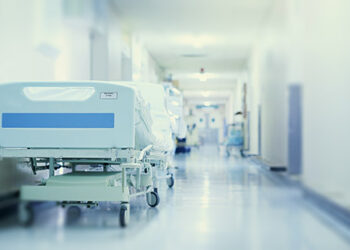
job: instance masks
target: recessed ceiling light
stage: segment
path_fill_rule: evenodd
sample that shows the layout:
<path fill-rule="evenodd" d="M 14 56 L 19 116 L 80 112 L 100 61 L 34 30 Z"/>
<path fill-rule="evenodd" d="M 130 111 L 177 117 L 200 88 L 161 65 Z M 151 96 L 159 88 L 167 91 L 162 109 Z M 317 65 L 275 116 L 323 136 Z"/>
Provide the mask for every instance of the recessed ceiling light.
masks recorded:
<path fill-rule="evenodd" d="M 201 94 L 203 97 L 209 97 L 210 96 L 210 92 L 208 91 L 202 91 Z"/>
<path fill-rule="evenodd" d="M 204 106 L 208 106 L 207 107 L 211 105 L 211 103 L 209 102 L 204 102 Z"/>
<path fill-rule="evenodd" d="M 181 57 L 192 58 L 202 58 L 208 56 L 205 54 L 182 54 Z"/>
<path fill-rule="evenodd" d="M 185 35 L 178 36 L 176 39 L 178 43 L 186 45 L 190 45 L 194 47 L 193 48 L 199 49 L 212 44 L 216 43 L 218 39 L 216 36 L 206 35 L 199 35 L 187 34 L 183 34 Z"/>

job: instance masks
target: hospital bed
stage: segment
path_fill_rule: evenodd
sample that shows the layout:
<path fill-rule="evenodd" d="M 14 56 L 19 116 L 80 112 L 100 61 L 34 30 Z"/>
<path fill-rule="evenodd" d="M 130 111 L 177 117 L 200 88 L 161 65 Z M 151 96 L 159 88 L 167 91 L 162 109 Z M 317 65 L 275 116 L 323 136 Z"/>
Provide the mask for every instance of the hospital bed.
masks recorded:
<path fill-rule="evenodd" d="M 102 202 L 121 202 L 119 217 L 120 225 L 125 227 L 129 223 L 130 211 L 130 198 L 146 194 L 146 202 L 152 207 L 157 206 L 159 202 L 159 197 L 153 185 L 157 181 L 153 171 L 151 158 L 147 158 L 155 142 L 151 125 L 151 117 L 143 100 L 134 88 L 126 84 L 92 81 L 84 82 L 32 82 L 4 83 L 0 84 L 0 158 L 15 158 L 23 164 L 30 166 L 35 174 L 38 170 L 48 169 L 48 178 L 42 180 L 39 186 L 22 186 L 20 192 L 19 218 L 22 223 L 28 225 L 33 221 L 34 215 L 31 202 L 42 201 L 54 201 L 67 206 L 85 205 L 89 207 Z"/>
<path fill-rule="evenodd" d="M 151 126 L 153 133 L 152 135 L 154 140 L 152 149 L 147 152 L 145 157 L 147 162 L 149 162 L 154 169 L 155 180 L 154 185 L 156 191 L 159 185 L 159 180 L 166 180 L 168 186 L 173 187 L 175 182 L 172 165 L 170 162 L 170 156 L 174 149 L 174 141 L 172 137 L 172 133 L 171 120 L 168 112 L 166 108 L 166 102 L 167 102 L 164 89 L 161 84 L 138 82 L 126 82 L 124 83 L 136 89 L 139 94 L 149 108 L 152 122 L 150 126 Z"/>
<path fill-rule="evenodd" d="M 243 153 L 244 147 L 244 139 L 243 134 L 244 124 L 242 123 L 236 122 L 238 123 L 229 124 L 228 127 L 228 135 L 227 139 L 225 143 L 227 156 L 234 155 L 236 155 L 236 152 L 239 151 L 241 157 L 244 157 L 244 151 Z"/>
<path fill-rule="evenodd" d="M 170 116 L 171 124 L 172 131 L 176 139 L 177 138 L 182 139 L 186 137 L 187 130 L 186 127 L 183 114 L 183 96 L 181 92 L 177 88 L 173 87 L 172 83 L 166 82 L 163 85 L 165 93 L 166 104 L 166 108 L 169 115 Z"/>

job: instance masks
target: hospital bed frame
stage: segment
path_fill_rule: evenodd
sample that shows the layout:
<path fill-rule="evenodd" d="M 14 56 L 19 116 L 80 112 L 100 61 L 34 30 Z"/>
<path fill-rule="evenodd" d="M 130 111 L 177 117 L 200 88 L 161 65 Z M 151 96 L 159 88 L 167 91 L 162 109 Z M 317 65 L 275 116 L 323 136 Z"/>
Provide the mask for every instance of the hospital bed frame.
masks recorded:
<path fill-rule="evenodd" d="M 147 203 L 152 207 L 159 205 L 159 197 L 157 192 L 153 190 L 153 184 L 156 180 L 152 173 L 153 168 L 150 164 L 146 162 L 146 153 L 151 149 L 151 145 L 140 151 L 128 149 L 49 149 L 7 148 L 0 148 L 0 156 L 4 158 L 10 157 L 31 159 L 30 160 L 34 174 L 40 163 L 48 163 L 49 173 L 49 178 L 37 186 L 27 185 L 21 187 L 20 197 L 21 203 L 19 207 L 19 218 L 22 223 L 29 226 L 34 220 L 34 214 L 32 208 L 29 203 L 32 201 L 54 201 L 59 202 L 65 205 L 85 205 L 98 204 L 98 202 L 108 201 L 121 202 L 119 217 L 120 224 L 124 227 L 128 224 L 130 215 L 130 198 L 137 196 L 146 194 Z M 104 172 L 93 172 L 89 171 L 83 172 L 75 170 L 75 166 L 81 164 L 104 164 Z M 67 174 L 59 175 L 55 176 L 55 169 L 58 163 L 61 168 L 66 163 L 71 164 L 72 172 Z M 108 166 L 117 165 L 122 170 L 118 171 L 108 171 Z M 136 170 L 136 174 L 128 173 L 128 170 Z M 136 190 L 132 193 L 129 187 L 133 187 Z M 92 176 L 91 173 L 97 173 Z M 120 180 L 121 185 L 118 184 Z"/>
<path fill-rule="evenodd" d="M 172 169 L 171 165 L 170 167 L 167 158 L 168 156 L 166 152 L 156 151 L 151 151 L 146 153 L 146 159 L 154 169 L 153 173 L 155 176 L 156 181 L 154 185 L 155 185 L 155 188 L 158 188 L 158 182 L 159 180 L 163 180 L 165 179 L 167 184 L 169 188 L 173 187 L 175 183 L 174 175 L 171 170 L 173 170 Z"/>
<path fill-rule="evenodd" d="M 104 201 L 121 202 L 119 217 L 121 226 L 125 226 L 129 223 L 130 211 L 130 197 L 146 194 L 146 202 L 152 207 L 159 205 L 159 197 L 157 192 L 158 182 L 157 174 L 152 173 L 165 164 L 162 159 L 151 154 L 152 146 L 143 141 L 140 146 L 136 146 L 136 125 L 141 118 L 136 111 L 136 104 L 137 96 L 134 89 L 121 83 L 90 81 L 81 82 L 29 82 L 7 83 L 0 84 L 0 115 L 0 158 L 15 158 L 32 167 L 34 175 L 37 170 L 49 169 L 49 177 L 37 186 L 22 186 L 20 194 L 19 218 L 25 224 L 29 225 L 33 221 L 34 215 L 30 202 L 39 201 L 54 201 L 68 206 L 97 204 Z M 78 171 L 77 167 L 83 165 L 88 166 L 90 171 Z M 55 170 L 64 167 L 69 168 L 73 171 L 57 171 L 61 175 L 56 175 Z M 103 172 L 97 172 L 93 165 L 103 165 Z"/>

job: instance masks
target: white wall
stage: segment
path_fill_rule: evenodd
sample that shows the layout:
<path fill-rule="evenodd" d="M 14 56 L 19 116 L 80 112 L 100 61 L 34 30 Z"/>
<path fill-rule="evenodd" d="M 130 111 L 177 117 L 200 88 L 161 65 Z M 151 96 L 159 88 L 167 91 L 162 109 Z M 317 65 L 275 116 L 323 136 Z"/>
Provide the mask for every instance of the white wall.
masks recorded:
<path fill-rule="evenodd" d="M 229 124 L 233 123 L 234 121 L 234 109 L 235 97 L 235 92 L 232 90 L 228 90 L 226 91 L 230 93 L 229 96 L 229 97 L 225 105 L 225 113 L 226 123 Z M 237 88 L 237 85 L 236 86 Z"/>
<path fill-rule="evenodd" d="M 134 81 L 152 82 L 156 83 L 160 83 L 163 79 L 163 71 L 145 47 L 141 39 L 138 34 L 133 34 L 132 39 L 132 69 L 133 75 L 132 77 Z"/>
<path fill-rule="evenodd" d="M 350 35 L 348 31 L 350 22 L 350 2 L 346 0 L 322 1 L 311 0 L 304 3 L 299 2 L 304 9 L 304 25 L 303 34 L 305 38 L 303 47 L 304 57 L 304 98 L 303 133 L 304 139 L 303 180 L 307 186 L 327 196 L 350 209 L 350 184 L 349 180 L 350 172 L 348 157 L 350 153 L 349 143 L 350 139 L 350 75 L 349 71 L 350 59 Z"/>
<path fill-rule="evenodd" d="M 248 69 L 249 74 L 248 91 L 248 109 L 251 113 L 251 137 L 250 146 L 253 154 L 258 152 L 258 108 L 261 104 L 261 155 L 263 159 L 271 165 L 278 166 L 287 166 L 287 94 L 286 90 L 287 82 L 287 71 L 286 67 L 287 63 L 286 52 L 286 34 L 285 6 L 283 1 L 276 1 L 274 6 L 266 19 L 256 40 L 256 43 L 252 51 Z"/>
<path fill-rule="evenodd" d="M 19 81 L 80 80 L 122 80 L 122 53 L 129 57 L 131 63 L 132 46 L 123 40 L 123 34 L 121 22 L 108 1 L 102 0 L 96 1 L 88 0 L 84 1 L 42 0 L 5 0 L 0 2 L 0 28 L 1 32 L 0 43 L 0 81 L 4 82 Z M 28 181 L 28 176 L 32 177 L 30 171 L 23 171 L 18 168 L 10 172 L 3 166 L 0 166 L 0 185 L 3 191 L 17 188 L 20 184 Z M 159 78 L 159 67 L 151 57 L 146 49 L 142 47 L 143 54 L 139 55 L 138 60 L 148 62 L 145 72 L 146 77 L 142 80 L 158 82 Z M 17 179 L 16 185 L 8 185 L 9 182 L 4 183 L 4 178 L 8 180 Z M 130 53 L 124 53 L 126 49 Z"/>
<path fill-rule="evenodd" d="M 0 1 L 0 27 L 2 32 L 0 44 L 0 81 L 35 80 L 87 80 L 91 79 L 102 80 L 123 80 L 122 71 L 122 56 L 130 60 L 130 71 L 139 76 L 139 80 L 154 82 L 162 81 L 161 69 L 136 35 L 129 35 L 129 43 L 124 40 L 126 31 L 122 30 L 122 24 L 117 14 L 107 1 L 85 1 L 75 2 L 59 0 L 46 1 L 42 0 L 15 0 L 13 1 Z"/>
<path fill-rule="evenodd" d="M 2 32 L 0 44 L 0 81 L 37 80 L 69 80 L 90 79 L 90 42 L 89 38 L 92 20 L 90 13 L 90 1 L 86 2 L 86 6 L 81 8 L 83 10 L 75 15 L 70 15 L 63 7 L 63 1 L 57 0 L 52 1 L 34 0 L 31 1 L 19 0 L 13 1 L 0 1 L 0 27 Z"/>
<path fill-rule="evenodd" d="M 46 50 L 40 50 L 40 44 L 38 41 L 35 31 L 36 19 L 35 14 L 37 10 L 37 6 L 28 1 L 23 1 L 16 0 L 14 1 L 0 1 L 0 28 L 1 32 L 0 49 L 0 81 L 7 81 L 31 79 L 50 79 L 54 74 L 54 66 L 56 55 L 54 52 L 50 55 L 50 47 L 46 45 Z M 42 52 L 40 51 L 46 51 L 46 54 Z M 51 51 L 56 51 L 53 48 Z M 20 8 L 17 6 L 23 6 Z"/>
<path fill-rule="evenodd" d="M 259 61 L 253 61 L 255 60 L 259 60 L 257 52 L 253 53 L 254 57 L 251 60 L 250 64 L 251 64 L 247 70 L 247 107 L 249 114 L 249 149 L 246 154 L 257 155 L 260 153 L 259 150 L 259 107 L 261 102 L 260 97 L 260 91 L 259 80 L 260 74 L 259 65 Z M 252 72 L 249 72 L 251 66 L 252 68 Z"/>
<path fill-rule="evenodd" d="M 237 112 L 242 112 L 243 110 L 243 101 L 242 103 L 243 97 L 243 86 L 244 82 L 239 79 L 238 78 L 237 82 L 234 87 L 233 94 L 233 101 L 232 105 L 233 115 Z M 233 116 L 232 117 L 232 122 L 236 122 L 235 119 L 237 117 Z"/>
<path fill-rule="evenodd" d="M 122 60 L 123 48 L 124 44 L 123 37 L 124 31 L 123 33 L 121 22 L 117 14 L 111 9 L 109 10 L 108 29 L 108 79 L 113 81 L 124 80 L 123 78 L 122 67 L 123 69 Z M 131 50 L 131 45 L 127 44 L 127 49 Z M 131 60 L 130 52 L 127 56 Z"/>
<path fill-rule="evenodd" d="M 350 173 L 348 158 L 350 151 L 349 143 L 350 139 L 350 72 L 348 68 L 350 64 L 350 34 L 348 30 L 350 22 L 350 2 L 346 0 L 320 1 L 285 0 L 277 1 L 263 28 L 259 39 L 253 51 L 249 68 L 249 78 L 253 87 L 259 90 L 259 94 L 251 105 L 261 104 L 262 110 L 262 157 L 273 164 L 285 165 L 287 160 L 287 88 L 290 83 L 301 83 L 303 90 L 302 106 L 303 118 L 302 128 L 303 132 L 303 157 L 302 180 L 306 186 L 345 207 L 350 209 L 350 184 L 348 180 Z"/>

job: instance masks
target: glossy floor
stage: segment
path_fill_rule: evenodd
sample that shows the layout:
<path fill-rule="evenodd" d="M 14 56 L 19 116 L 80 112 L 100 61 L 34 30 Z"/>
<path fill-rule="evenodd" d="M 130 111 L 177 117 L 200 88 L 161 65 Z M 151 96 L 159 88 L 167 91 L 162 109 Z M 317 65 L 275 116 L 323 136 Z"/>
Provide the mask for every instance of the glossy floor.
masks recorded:
<path fill-rule="evenodd" d="M 108 203 L 94 209 L 83 209 L 81 217 L 78 221 L 70 220 L 62 208 L 46 204 L 37 206 L 35 210 L 37 214 L 35 224 L 30 228 L 22 228 L 15 223 L 14 215 L 0 220 L 0 239 L 1 249 L 157 249 L 161 250 L 170 249 L 217 249 L 290 250 L 308 249 L 312 250 L 331 249 L 350 249 L 350 238 L 348 230 L 311 205 L 302 195 L 300 191 L 277 180 L 269 173 L 247 160 L 228 158 L 220 155 L 216 147 L 204 147 L 199 150 L 195 150 L 189 155 L 176 156 L 176 183 L 174 189 L 169 189 L 163 184 L 160 189 L 161 204 L 156 208 L 148 208 L 143 196 L 133 200 L 131 204 L 131 219 L 129 227 L 125 229 L 119 228 L 118 217 L 119 205 Z"/>

